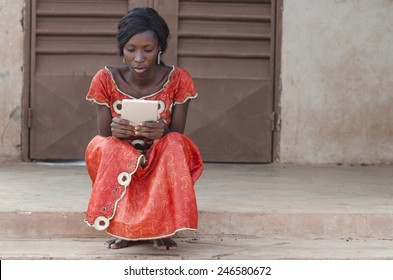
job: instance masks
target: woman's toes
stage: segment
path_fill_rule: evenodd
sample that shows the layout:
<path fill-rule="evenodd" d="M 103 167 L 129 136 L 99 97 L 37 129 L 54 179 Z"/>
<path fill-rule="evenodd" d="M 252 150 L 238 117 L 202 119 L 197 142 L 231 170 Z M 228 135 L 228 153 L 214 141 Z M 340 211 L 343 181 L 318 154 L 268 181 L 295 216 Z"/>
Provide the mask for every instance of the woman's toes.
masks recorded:
<path fill-rule="evenodd" d="M 119 239 L 118 238 L 114 240 L 110 240 L 106 243 L 108 247 L 108 248 L 113 249 L 118 249 L 128 247 L 130 245 L 130 241 Z"/>
<path fill-rule="evenodd" d="M 161 250 L 170 250 L 176 248 L 177 246 L 176 242 L 169 238 L 165 238 L 165 239 L 154 240 L 153 243 L 154 243 L 154 247 Z"/>
<path fill-rule="evenodd" d="M 107 248 L 111 248 L 111 245 L 115 243 L 117 239 L 118 238 L 112 238 L 108 240 L 103 244 L 106 245 Z"/>

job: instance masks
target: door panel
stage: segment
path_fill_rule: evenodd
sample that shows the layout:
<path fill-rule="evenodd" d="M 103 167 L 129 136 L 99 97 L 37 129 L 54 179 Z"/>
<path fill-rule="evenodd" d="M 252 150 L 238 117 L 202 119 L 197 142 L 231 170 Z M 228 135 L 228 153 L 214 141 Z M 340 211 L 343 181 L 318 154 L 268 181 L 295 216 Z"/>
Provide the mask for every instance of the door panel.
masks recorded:
<path fill-rule="evenodd" d="M 81 1 L 41 0 L 33 0 L 32 5 L 32 44 L 30 105 L 31 109 L 30 150 L 30 158 L 39 160 L 58 159 L 83 159 L 86 145 L 97 133 L 97 128 L 95 106 L 90 106 L 85 99 L 92 77 L 99 69 L 106 65 L 120 65 L 121 61 L 117 58 L 116 31 L 117 23 L 128 9 L 128 1 L 109 1 L 85 0 Z"/>
<path fill-rule="evenodd" d="M 187 1 L 180 1 L 179 11 L 178 56 L 178 64 L 188 70 L 194 78 L 200 97 L 190 105 L 188 121 L 186 132 L 199 146 L 204 160 L 215 162 L 272 162 L 272 123 L 274 80 L 274 27 L 275 1 Z"/>
<path fill-rule="evenodd" d="M 205 161 L 224 162 L 259 162 L 269 154 L 271 150 L 271 145 L 267 145 L 271 140 L 271 122 L 270 118 L 271 88 L 270 82 L 254 80 L 230 79 L 195 79 L 198 90 L 201 93 L 195 104 L 191 103 L 190 113 L 187 122 L 187 134 L 197 142 Z M 265 126 L 264 130 L 258 129 Z"/>

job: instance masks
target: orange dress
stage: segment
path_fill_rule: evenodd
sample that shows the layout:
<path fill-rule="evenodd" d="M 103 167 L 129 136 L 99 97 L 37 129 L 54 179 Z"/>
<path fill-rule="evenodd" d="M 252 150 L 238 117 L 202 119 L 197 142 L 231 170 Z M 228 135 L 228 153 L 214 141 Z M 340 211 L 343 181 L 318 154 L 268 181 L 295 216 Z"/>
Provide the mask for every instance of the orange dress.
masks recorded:
<path fill-rule="evenodd" d="M 196 230 L 198 222 L 197 206 L 194 189 L 194 184 L 202 173 L 203 163 L 197 146 L 183 134 L 171 132 L 153 143 L 143 139 L 120 140 L 114 137 L 95 136 L 87 147 L 85 156 L 87 169 L 92 181 L 92 190 L 89 202 L 85 221 L 99 230 L 107 230 L 108 234 L 127 240 L 143 240 L 163 238 L 173 235 L 178 231 L 187 229 Z M 193 82 L 190 76 L 184 69 L 173 66 L 167 81 L 161 90 L 143 98 L 147 100 L 158 100 L 160 105 L 159 114 L 170 126 L 173 107 L 197 96 Z M 113 117 L 119 116 L 122 99 L 133 99 L 135 98 L 121 91 L 117 86 L 109 69 L 103 68 L 93 78 L 88 94 L 86 98 L 98 104 L 109 107 Z M 148 162 L 143 168 L 140 164 L 142 154 L 136 145 L 147 145 L 146 157 Z"/>

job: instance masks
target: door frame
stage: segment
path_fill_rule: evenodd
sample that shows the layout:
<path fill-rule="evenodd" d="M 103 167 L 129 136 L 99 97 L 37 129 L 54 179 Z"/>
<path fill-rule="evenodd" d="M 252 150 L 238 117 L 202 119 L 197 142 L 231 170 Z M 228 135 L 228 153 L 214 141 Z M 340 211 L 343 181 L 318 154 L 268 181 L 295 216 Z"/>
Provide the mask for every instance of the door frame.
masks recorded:
<path fill-rule="evenodd" d="M 24 28 L 24 56 L 23 71 L 24 73 L 21 106 L 22 110 L 21 115 L 22 122 L 21 137 L 21 157 L 22 161 L 30 161 L 30 133 L 29 129 L 30 124 L 28 123 L 30 118 L 29 116 L 30 100 L 31 64 L 31 36 L 32 32 L 31 23 L 31 12 L 32 0 L 25 0 L 24 15 L 24 20 L 23 24 Z"/>
<path fill-rule="evenodd" d="M 30 122 L 31 118 L 30 111 L 30 102 L 31 98 L 30 94 L 31 80 L 31 58 L 32 60 L 31 47 L 32 24 L 31 20 L 32 12 L 32 0 L 25 0 L 24 17 L 24 56 L 23 71 L 24 73 L 21 105 L 22 109 L 21 118 L 22 116 L 21 129 L 21 157 L 22 161 L 31 161 L 30 154 Z M 281 108 L 279 105 L 279 101 L 281 97 L 281 62 L 282 36 L 283 0 L 276 0 L 275 9 L 275 43 L 274 66 L 273 99 L 273 111 L 276 117 L 275 124 L 275 128 L 273 132 L 272 155 L 272 163 L 278 163 L 280 158 L 280 138 Z M 129 2 L 146 2 L 152 5 L 154 1 L 148 0 L 129 0 Z M 177 28 L 176 24 L 172 23 L 172 27 Z"/>
<path fill-rule="evenodd" d="M 274 128 L 272 138 L 273 136 L 272 159 L 272 163 L 278 163 L 280 159 L 280 142 L 281 120 L 281 106 L 279 106 L 280 102 L 282 89 L 281 72 L 282 41 L 283 11 L 283 4 L 284 0 L 276 0 L 275 15 L 276 16 L 275 23 L 275 48 L 274 67 L 273 98 L 273 112 L 275 112 Z"/>

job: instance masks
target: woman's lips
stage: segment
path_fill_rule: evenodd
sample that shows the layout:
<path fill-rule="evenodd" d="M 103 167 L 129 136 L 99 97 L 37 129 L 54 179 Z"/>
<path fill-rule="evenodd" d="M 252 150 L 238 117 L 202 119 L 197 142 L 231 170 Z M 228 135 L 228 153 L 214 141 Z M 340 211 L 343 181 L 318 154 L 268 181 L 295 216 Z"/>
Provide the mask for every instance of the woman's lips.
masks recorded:
<path fill-rule="evenodd" d="M 142 67 L 134 67 L 134 71 L 138 73 L 143 73 L 146 69 Z"/>

